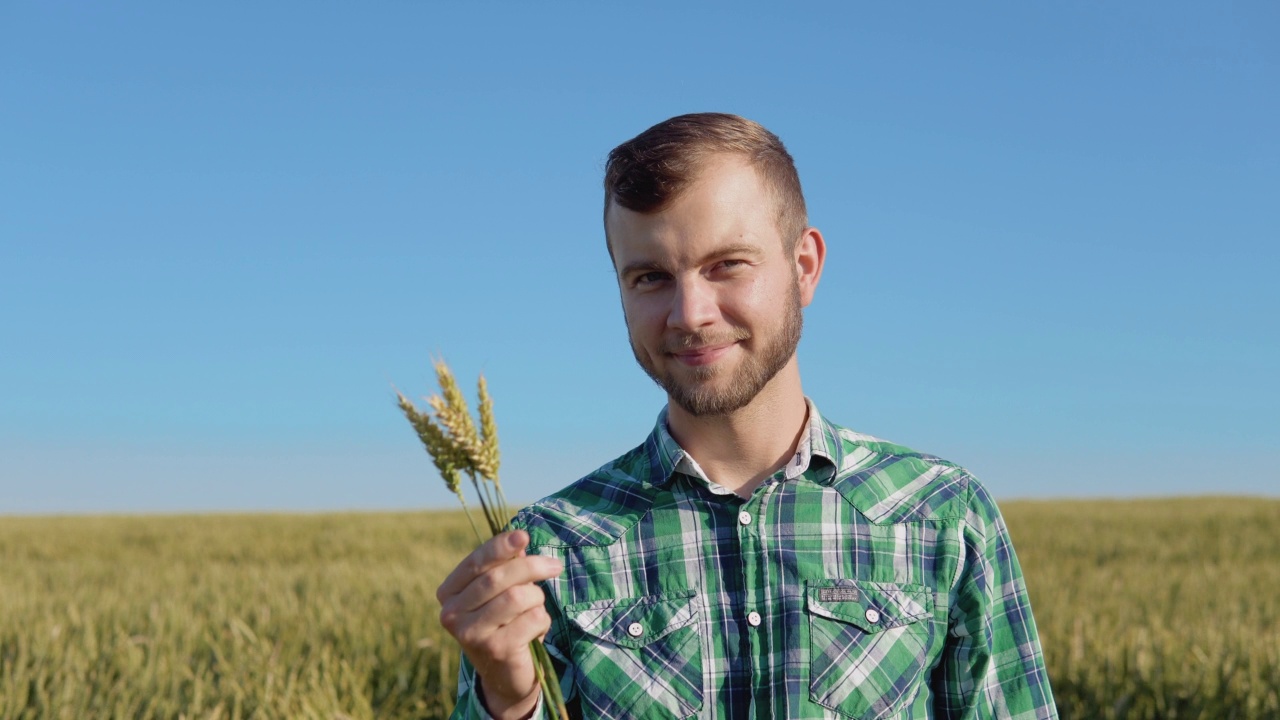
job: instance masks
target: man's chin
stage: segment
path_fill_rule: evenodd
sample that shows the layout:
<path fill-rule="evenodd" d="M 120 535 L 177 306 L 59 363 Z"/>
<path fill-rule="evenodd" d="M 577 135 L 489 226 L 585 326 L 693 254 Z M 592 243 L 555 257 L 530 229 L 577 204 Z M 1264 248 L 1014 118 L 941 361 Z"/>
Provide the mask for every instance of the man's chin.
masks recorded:
<path fill-rule="evenodd" d="M 739 408 L 742 404 L 739 397 L 734 399 L 732 389 L 713 379 L 702 381 L 681 382 L 677 384 L 667 383 L 661 385 L 667 392 L 669 403 L 679 406 L 688 414 L 698 417 L 712 417 L 725 415 Z"/>
<path fill-rule="evenodd" d="M 690 416 L 700 418 L 711 418 L 728 416 L 750 403 L 750 398 L 732 398 L 722 395 L 677 395 L 668 393 L 668 403 L 678 407 Z"/>
<path fill-rule="evenodd" d="M 714 367 L 705 366 L 696 368 L 678 368 L 675 373 L 668 372 L 665 381 L 659 384 L 671 394 L 678 394 L 684 396 L 700 396 L 715 397 L 724 393 L 727 388 L 722 386 L 726 385 L 728 376 Z"/>

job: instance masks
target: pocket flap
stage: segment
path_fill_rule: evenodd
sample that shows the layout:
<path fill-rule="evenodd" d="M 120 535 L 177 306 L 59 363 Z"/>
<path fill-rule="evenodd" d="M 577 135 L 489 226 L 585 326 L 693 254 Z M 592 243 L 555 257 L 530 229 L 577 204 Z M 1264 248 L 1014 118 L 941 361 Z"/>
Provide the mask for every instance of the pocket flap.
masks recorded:
<path fill-rule="evenodd" d="M 576 603 L 565 607 L 565 614 L 570 621 L 584 632 L 597 638 L 625 647 L 640 648 L 696 621 L 697 602 L 696 591 L 690 590 L 684 592 Z"/>
<path fill-rule="evenodd" d="M 869 633 L 900 627 L 929 617 L 932 612 L 932 593 L 927 587 L 920 585 L 875 582 L 856 580 L 835 579 L 831 580 L 811 580 L 806 583 L 807 607 L 810 613 L 854 625 Z"/>

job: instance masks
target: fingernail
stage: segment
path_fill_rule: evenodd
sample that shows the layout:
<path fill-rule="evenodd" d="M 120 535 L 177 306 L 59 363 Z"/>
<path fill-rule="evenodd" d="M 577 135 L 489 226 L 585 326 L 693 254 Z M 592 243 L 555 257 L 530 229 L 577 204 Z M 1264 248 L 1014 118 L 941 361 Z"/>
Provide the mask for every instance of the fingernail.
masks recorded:
<path fill-rule="evenodd" d="M 556 559 L 548 557 L 540 557 L 539 561 L 545 571 L 558 573 L 563 570 L 563 563 Z"/>
<path fill-rule="evenodd" d="M 512 549 L 518 549 L 524 546 L 527 542 L 525 534 L 523 531 L 517 530 L 510 533 L 507 540 L 509 545 Z"/>

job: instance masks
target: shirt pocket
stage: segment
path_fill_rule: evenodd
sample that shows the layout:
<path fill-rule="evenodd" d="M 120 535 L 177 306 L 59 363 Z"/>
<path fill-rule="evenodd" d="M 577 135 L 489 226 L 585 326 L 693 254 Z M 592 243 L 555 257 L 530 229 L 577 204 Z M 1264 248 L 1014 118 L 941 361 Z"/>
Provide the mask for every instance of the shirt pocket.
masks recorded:
<path fill-rule="evenodd" d="M 915 698 L 926 673 L 932 638 L 932 592 L 925 586 L 852 580 L 808 581 L 806 588 L 806 609 L 809 623 L 810 665 L 809 689 L 811 701 L 843 715 L 862 720 L 885 718 L 901 710 Z"/>
<path fill-rule="evenodd" d="M 573 628 L 572 657 L 576 675 L 575 681 L 584 717 L 619 718 L 684 718 L 696 714 L 703 706 L 703 675 L 701 643 L 698 631 L 698 598 L 695 590 L 630 598 L 600 600 L 568 605 L 563 609 Z"/>

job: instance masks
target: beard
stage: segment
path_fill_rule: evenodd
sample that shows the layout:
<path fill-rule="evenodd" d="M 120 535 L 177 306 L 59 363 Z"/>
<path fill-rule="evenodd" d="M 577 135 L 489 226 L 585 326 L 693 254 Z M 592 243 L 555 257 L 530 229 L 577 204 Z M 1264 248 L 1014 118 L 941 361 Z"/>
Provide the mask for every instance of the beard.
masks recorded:
<path fill-rule="evenodd" d="M 671 400 L 695 417 L 724 416 L 747 406 L 795 354 L 801 334 L 803 319 L 798 286 L 793 285 L 779 326 L 770 330 L 756 354 L 745 354 L 736 370 L 731 371 L 713 365 L 688 368 L 691 378 L 681 380 L 674 373 L 655 366 L 640 349 L 629 332 L 629 340 L 637 363 L 666 392 Z M 745 328 L 735 327 L 726 332 L 685 334 L 665 340 L 661 349 L 664 355 L 691 348 L 748 340 L 754 336 Z M 721 390 L 712 386 L 710 382 L 732 371 Z"/>

